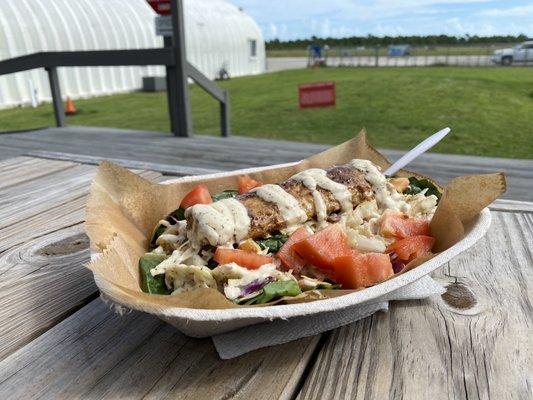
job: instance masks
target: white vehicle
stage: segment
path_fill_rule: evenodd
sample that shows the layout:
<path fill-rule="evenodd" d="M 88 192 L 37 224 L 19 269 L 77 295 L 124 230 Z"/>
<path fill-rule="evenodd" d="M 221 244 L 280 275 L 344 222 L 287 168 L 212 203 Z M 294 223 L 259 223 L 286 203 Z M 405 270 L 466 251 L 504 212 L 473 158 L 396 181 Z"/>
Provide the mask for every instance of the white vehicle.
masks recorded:
<path fill-rule="evenodd" d="M 511 48 L 501 49 L 494 51 L 493 55 L 491 56 L 491 60 L 495 63 L 503 65 L 508 66 L 514 63 L 524 63 L 533 62 L 533 40 L 529 41 L 526 41 Z"/>

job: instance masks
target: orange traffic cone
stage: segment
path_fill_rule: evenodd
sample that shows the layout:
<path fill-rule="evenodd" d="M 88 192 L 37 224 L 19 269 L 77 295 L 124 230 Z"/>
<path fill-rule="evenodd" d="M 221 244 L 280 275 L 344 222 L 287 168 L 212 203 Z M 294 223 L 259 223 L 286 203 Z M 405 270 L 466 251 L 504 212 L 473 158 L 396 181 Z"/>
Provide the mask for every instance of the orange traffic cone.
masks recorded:
<path fill-rule="evenodd" d="M 77 113 L 74 103 L 70 97 L 68 95 L 66 101 L 65 114 L 68 115 L 73 115 Z"/>

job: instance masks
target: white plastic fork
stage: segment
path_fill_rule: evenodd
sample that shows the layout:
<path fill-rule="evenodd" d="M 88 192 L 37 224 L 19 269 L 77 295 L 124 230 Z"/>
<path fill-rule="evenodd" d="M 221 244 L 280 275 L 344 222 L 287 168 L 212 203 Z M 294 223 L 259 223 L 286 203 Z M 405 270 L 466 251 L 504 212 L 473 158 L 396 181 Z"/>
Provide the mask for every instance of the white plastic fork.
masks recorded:
<path fill-rule="evenodd" d="M 448 126 L 427 138 L 412 149 L 403 156 L 384 171 L 384 175 L 390 176 L 394 175 L 398 171 L 407 165 L 416 158 L 434 146 L 444 138 L 451 130 Z"/>

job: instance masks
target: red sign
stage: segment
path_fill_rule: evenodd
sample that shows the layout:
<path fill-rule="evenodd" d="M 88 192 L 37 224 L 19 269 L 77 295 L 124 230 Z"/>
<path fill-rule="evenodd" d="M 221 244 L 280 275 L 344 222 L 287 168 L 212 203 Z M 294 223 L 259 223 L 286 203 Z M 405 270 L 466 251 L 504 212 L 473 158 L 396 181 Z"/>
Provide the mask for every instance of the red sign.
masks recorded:
<path fill-rule="evenodd" d="M 157 14 L 162 15 L 170 15 L 171 13 L 171 5 L 170 0 L 147 0 L 149 4 L 154 10 Z"/>
<path fill-rule="evenodd" d="M 315 107 L 321 107 L 334 106 L 336 103 L 335 86 L 335 82 L 322 82 L 320 83 L 315 83 L 299 85 L 299 104 L 300 108 Z"/>

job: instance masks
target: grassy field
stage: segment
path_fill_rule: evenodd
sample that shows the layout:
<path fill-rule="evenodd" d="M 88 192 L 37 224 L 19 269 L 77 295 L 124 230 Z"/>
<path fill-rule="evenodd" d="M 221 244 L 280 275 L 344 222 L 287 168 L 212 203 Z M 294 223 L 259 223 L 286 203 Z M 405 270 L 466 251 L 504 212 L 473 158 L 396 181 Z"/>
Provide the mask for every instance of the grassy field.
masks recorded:
<path fill-rule="evenodd" d="M 408 149 L 429 134 L 445 126 L 451 126 L 454 133 L 434 149 L 439 152 L 519 158 L 533 158 L 533 68 L 468 68 L 434 67 L 430 68 L 334 68 L 285 71 L 257 76 L 236 78 L 221 84 L 230 91 L 231 107 L 231 122 L 233 134 L 257 137 L 336 144 L 349 138 L 363 127 L 367 128 L 372 142 L 378 146 L 387 148 Z M 75 101 L 80 113 L 67 119 L 69 124 L 114 127 L 161 131 L 169 131 L 165 93 L 132 93 Z M 333 79 L 337 86 L 337 107 L 299 110 L 297 102 L 297 84 Z M 0 111 L 0 130 L 4 131 L 54 125 L 51 105 L 44 105 L 34 109 L 26 108 Z M 218 104 L 195 85 L 191 90 L 194 130 L 199 133 L 219 135 Z"/>
<path fill-rule="evenodd" d="M 505 44 L 481 46 L 435 46 L 431 47 L 423 46 L 418 47 L 414 46 L 411 49 L 411 56 L 444 56 L 449 55 L 453 56 L 458 55 L 491 55 L 495 49 L 514 47 L 512 43 Z M 308 50 L 302 49 L 267 50 L 267 57 L 308 57 Z M 375 56 L 375 49 L 371 47 L 367 47 L 363 49 L 358 49 L 354 46 L 345 48 L 354 56 Z M 340 48 L 333 48 L 327 53 L 331 56 L 339 56 Z M 387 56 L 387 46 L 379 47 L 379 56 Z"/>

